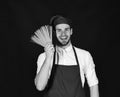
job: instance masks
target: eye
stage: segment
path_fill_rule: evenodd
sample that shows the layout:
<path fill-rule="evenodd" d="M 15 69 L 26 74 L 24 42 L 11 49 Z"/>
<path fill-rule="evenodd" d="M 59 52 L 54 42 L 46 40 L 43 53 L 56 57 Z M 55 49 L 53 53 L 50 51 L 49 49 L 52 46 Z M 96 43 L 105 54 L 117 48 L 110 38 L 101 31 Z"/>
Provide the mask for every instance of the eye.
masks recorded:
<path fill-rule="evenodd" d="M 65 31 L 70 31 L 70 28 L 66 28 Z"/>
<path fill-rule="evenodd" d="M 56 32 L 61 32 L 61 29 L 56 29 Z"/>

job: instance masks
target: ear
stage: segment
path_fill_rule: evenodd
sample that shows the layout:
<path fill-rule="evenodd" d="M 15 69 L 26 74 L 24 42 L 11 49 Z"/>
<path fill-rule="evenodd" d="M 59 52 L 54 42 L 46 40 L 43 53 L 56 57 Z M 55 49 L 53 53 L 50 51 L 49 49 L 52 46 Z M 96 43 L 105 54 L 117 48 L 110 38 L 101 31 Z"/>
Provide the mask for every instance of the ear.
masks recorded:
<path fill-rule="evenodd" d="M 71 35 L 73 34 L 73 30 L 72 27 L 70 31 Z"/>

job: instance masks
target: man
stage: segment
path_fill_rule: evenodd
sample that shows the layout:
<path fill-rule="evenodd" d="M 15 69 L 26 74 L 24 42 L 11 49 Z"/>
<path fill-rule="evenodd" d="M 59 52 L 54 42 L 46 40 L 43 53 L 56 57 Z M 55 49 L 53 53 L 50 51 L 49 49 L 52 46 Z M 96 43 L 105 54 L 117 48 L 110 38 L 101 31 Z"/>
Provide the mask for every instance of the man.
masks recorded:
<path fill-rule="evenodd" d="M 35 79 L 35 84 L 37 89 L 41 91 L 48 87 L 49 87 L 45 96 L 46 97 L 85 97 L 84 88 L 85 76 L 87 79 L 87 81 L 90 88 L 90 96 L 93 97 L 99 97 L 98 84 L 98 79 L 95 72 L 95 65 L 93 61 L 92 57 L 88 51 L 78 48 L 72 45 L 71 40 L 71 36 L 73 33 L 71 23 L 68 19 L 61 16 L 56 16 L 52 18 L 51 23 L 53 31 L 53 44 L 50 43 L 46 45 L 44 49 L 46 51 L 45 52 L 39 55 L 37 63 L 38 68 L 37 69 L 37 73 Z M 47 31 L 45 27 L 43 27 L 44 31 Z"/>

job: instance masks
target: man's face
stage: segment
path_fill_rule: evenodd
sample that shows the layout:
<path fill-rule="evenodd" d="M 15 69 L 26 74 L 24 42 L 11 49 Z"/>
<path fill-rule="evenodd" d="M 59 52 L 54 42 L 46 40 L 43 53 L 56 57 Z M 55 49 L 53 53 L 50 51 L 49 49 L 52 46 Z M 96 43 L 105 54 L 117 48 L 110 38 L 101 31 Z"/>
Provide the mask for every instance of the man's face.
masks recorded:
<path fill-rule="evenodd" d="M 59 24 L 57 25 L 56 26 L 56 36 L 58 40 L 63 46 L 68 44 L 70 40 L 70 36 L 72 35 L 72 30 L 68 24 Z"/>

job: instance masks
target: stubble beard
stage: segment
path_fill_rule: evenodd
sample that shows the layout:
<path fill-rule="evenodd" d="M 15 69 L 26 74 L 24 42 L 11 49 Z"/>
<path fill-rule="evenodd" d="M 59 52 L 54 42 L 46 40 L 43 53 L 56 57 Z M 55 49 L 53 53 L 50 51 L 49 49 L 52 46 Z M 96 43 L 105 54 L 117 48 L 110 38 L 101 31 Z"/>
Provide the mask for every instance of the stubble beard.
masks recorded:
<path fill-rule="evenodd" d="M 70 43 L 70 38 L 68 41 L 64 40 L 63 39 L 61 43 L 59 40 L 59 46 L 63 47 L 64 46 L 68 45 L 69 41 Z"/>

